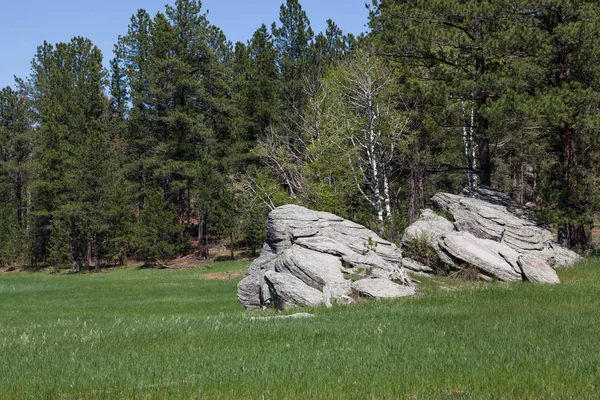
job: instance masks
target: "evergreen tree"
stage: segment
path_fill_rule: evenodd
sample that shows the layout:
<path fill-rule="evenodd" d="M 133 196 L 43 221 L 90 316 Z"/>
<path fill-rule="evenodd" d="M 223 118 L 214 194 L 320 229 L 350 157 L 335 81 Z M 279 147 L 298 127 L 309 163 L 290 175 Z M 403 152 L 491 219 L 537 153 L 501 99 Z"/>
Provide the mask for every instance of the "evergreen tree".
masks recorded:
<path fill-rule="evenodd" d="M 526 76 L 528 71 L 517 69 L 520 62 L 531 50 L 527 45 L 530 41 L 525 37 L 529 31 L 527 19 L 512 2 L 505 0 L 491 2 L 483 0 L 457 2 L 453 0 L 437 0 L 433 1 L 415 0 L 405 1 L 384 0 L 375 2 L 370 23 L 382 53 L 400 60 L 410 68 L 412 77 L 443 83 L 439 86 L 439 99 L 444 101 L 444 120 L 439 121 L 444 128 L 466 126 L 473 129 L 475 134 L 479 174 L 481 184 L 490 186 L 492 182 L 492 148 L 505 138 L 504 133 L 492 125 L 496 121 L 489 121 L 488 108 L 513 86 L 518 89 L 521 75 Z M 514 75 L 504 74 L 505 68 L 514 66 Z M 474 118 L 464 116 L 472 113 Z"/>
<path fill-rule="evenodd" d="M 211 203 L 207 200 L 194 198 L 205 191 L 198 188 L 200 171 L 207 165 L 216 165 L 214 172 L 218 175 L 223 173 L 224 163 L 213 163 L 211 159 L 227 160 L 232 141 L 230 116 L 232 112 L 229 99 L 232 73 L 230 67 L 230 46 L 221 30 L 209 23 L 199 1 L 179 0 L 172 6 L 167 6 L 164 14 L 159 12 L 151 22 L 142 10 L 133 18 L 127 35 L 121 38 L 113 68 L 113 87 L 119 87 L 118 82 L 124 81 L 132 98 L 132 108 L 129 112 L 127 148 L 135 161 L 127 167 L 127 176 L 133 184 L 133 189 L 137 196 L 139 210 L 147 189 L 161 187 L 168 199 L 176 207 L 179 220 L 191 222 L 194 205 Z M 133 85 L 139 81 L 144 83 L 146 89 L 138 94 Z M 122 70 L 125 77 L 117 79 Z M 144 56 L 148 59 L 136 61 Z M 203 214 L 207 210 L 197 210 Z M 134 67 L 127 69 L 128 64 Z"/>
<path fill-rule="evenodd" d="M 132 186 L 132 190 L 135 195 L 137 213 L 141 208 L 146 191 L 152 186 L 152 166 L 149 159 L 156 145 L 155 141 L 150 132 L 150 123 L 147 113 L 149 107 L 148 103 L 149 75 L 152 64 L 151 53 L 152 55 L 151 32 L 153 28 L 152 19 L 145 10 L 141 9 L 131 18 L 126 36 L 120 36 L 114 49 L 115 57 L 111 62 L 111 93 L 113 101 L 113 111 L 128 119 L 121 128 L 123 139 L 123 149 L 125 153 L 124 168 L 125 175 Z"/>
<path fill-rule="evenodd" d="M 53 218 L 51 223 L 48 247 L 47 249 L 48 255 L 48 261 L 51 266 L 58 269 L 65 266 L 70 266 L 73 262 L 73 249 L 71 237 L 72 228 L 70 227 L 70 223 L 64 219 L 62 215 Z M 76 262 L 76 267 L 78 270 L 81 266 L 81 262 Z"/>
<path fill-rule="evenodd" d="M 17 91 L 7 87 L 0 91 L 0 202 L 10 204 L 20 224 L 24 225 L 26 216 L 27 204 L 27 196 L 26 191 L 29 176 L 27 166 L 31 153 L 32 118 L 29 108 L 26 89 L 22 81 L 17 81 Z"/>
<path fill-rule="evenodd" d="M 136 251 L 137 256 L 143 259 L 155 264 L 163 260 L 175 256 L 182 248 L 180 236 L 184 226 L 177 223 L 177 214 L 173 205 L 164 200 L 164 194 L 159 190 L 154 190 L 148 194 L 145 200 L 144 205 L 137 222 L 133 229 L 133 246 Z"/>
<path fill-rule="evenodd" d="M 535 63 L 544 72 L 540 77 L 541 83 L 534 88 L 534 120 L 540 128 L 539 137 L 544 145 L 543 149 L 548 156 L 540 171 L 541 181 L 539 186 L 544 214 L 559 227 L 558 238 L 563 245 L 585 249 L 589 246 L 594 213 L 600 206 L 597 171 L 600 160 L 600 139 L 599 132 L 600 110 L 600 5 L 593 1 L 584 1 L 556 4 L 534 1 L 531 5 L 535 11 L 533 21 L 538 34 L 534 36 L 537 49 Z"/>
<path fill-rule="evenodd" d="M 239 81 L 238 88 L 238 102 L 237 107 L 244 115 L 248 122 L 246 138 L 251 143 L 266 135 L 267 128 L 272 125 L 277 124 L 279 120 L 280 100 L 278 96 L 278 87 L 280 79 L 276 64 L 277 54 L 272 37 L 264 24 L 253 35 L 247 46 L 240 46 L 236 55 L 236 75 Z"/>
<path fill-rule="evenodd" d="M 0 265 L 6 266 L 10 266 L 23 254 L 23 231 L 11 206 L 7 203 L 3 204 L 0 204 Z"/>
<path fill-rule="evenodd" d="M 110 184 L 117 175 L 110 168 L 112 151 L 108 125 L 109 120 L 108 103 L 104 90 L 106 82 L 106 72 L 102 65 L 102 54 L 88 39 L 76 37 L 69 43 L 59 43 L 55 47 L 46 43 L 38 49 L 38 53 L 32 64 L 33 74 L 30 83 L 33 104 L 38 119 L 33 151 L 32 204 L 32 217 L 29 231 L 33 248 L 33 259 L 44 262 L 50 255 L 54 263 L 61 263 L 72 260 L 78 264 L 91 264 L 93 257 L 96 268 L 100 266 L 103 238 L 111 229 L 106 219 L 106 213 L 109 208 Z"/>
<path fill-rule="evenodd" d="M 327 25 L 325 33 L 319 33 L 315 38 L 311 52 L 312 52 L 312 62 L 318 76 L 323 76 L 326 68 L 344 57 L 350 49 L 352 37 L 344 35 L 341 29 L 330 19 L 326 21 Z"/>
<path fill-rule="evenodd" d="M 273 23 L 272 30 L 278 54 L 278 66 L 282 75 L 281 88 L 281 97 L 284 101 L 284 110 L 291 116 L 300 111 L 306 103 L 307 97 L 303 90 L 304 79 L 315 77 L 310 63 L 311 49 L 315 34 L 311 28 L 309 19 L 298 0 L 286 0 L 286 4 L 282 5 L 280 9 L 280 27 Z"/>

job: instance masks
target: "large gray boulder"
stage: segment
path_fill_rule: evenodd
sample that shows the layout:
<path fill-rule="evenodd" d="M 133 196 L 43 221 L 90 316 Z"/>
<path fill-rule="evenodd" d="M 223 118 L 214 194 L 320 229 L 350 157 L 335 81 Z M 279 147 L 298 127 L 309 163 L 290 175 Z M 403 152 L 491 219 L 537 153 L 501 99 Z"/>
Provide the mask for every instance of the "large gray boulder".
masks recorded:
<path fill-rule="evenodd" d="M 541 259 L 554 268 L 572 265 L 581 258 L 576 253 L 557 244 L 553 239 L 553 235 L 548 229 L 538 225 L 524 207 L 511 203 L 507 200 L 503 203 L 498 200 L 504 198 L 491 189 L 484 188 L 474 192 L 479 198 L 468 197 L 443 193 L 437 194 L 431 199 L 437 208 L 451 217 L 457 230 L 469 232 L 478 238 L 491 240 L 505 244 L 521 254 L 529 254 Z M 485 197 L 487 193 L 496 194 L 489 198 Z"/>
<path fill-rule="evenodd" d="M 559 283 L 558 277 L 553 269 L 572 264 L 580 259 L 576 253 L 557 244 L 553 239 L 552 233 L 534 220 L 532 211 L 526 207 L 517 203 L 501 192 L 485 187 L 465 189 L 459 196 L 447 193 L 438 193 L 431 199 L 439 215 L 430 210 L 424 210 L 421 218 L 407 229 L 402 240 L 402 247 L 405 254 L 414 260 L 404 260 L 404 267 L 420 273 L 428 272 L 423 266 L 429 267 L 433 273 L 459 271 L 466 266 L 475 268 L 483 279 L 494 278 L 509 282 L 524 280 L 547 283 Z M 413 254 L 417 248 L 422 254 Z M 423 251 L 423 241 L 427 244 Z M 432 260 L 431 253 L 436 256 Z"/>
<path fill-rule="evenodd" d="M 321 289 L 327 285 L 337 288 L 343 288 L 344 276 L 342 272 L 342 263 L 340 258 L 326 253 L 322 253 L 304 248 L 296 245 L 293 245 L 279 256 L 275 262 L 275 270 L 280 273 L 289 274 L 296 277 L 312 288 Z M 349 294 L 349 286 L 347 290 L 339 292 L 336 290 L 332 291 L 332 296 L 337 297 L 343 296 Z"/>
<path fill-rule="evenodd" d="M 465 263 L 476 268 L 485 276 L 507 282 L 515 282 L 523 280 L 521 270 L 518 264 L 519 255 L 516 251 L 505 245 L 488 239 L 480 239 L 467 232 L 453 232 L 442 237 L 439 241 L 440 246 L 459 262 Z"/>
<path fill-rule="evenodd" d="M 264 245 L 259 257 L 253 261 L 249 268 L 248 276 L 238 284 L 238 300 L 249 309 L 259 309 L 272 302 L 270 291 L 264 278 L 265 273 L 269 271 L 275 271 L 275 265 L 277 258 L 269 246 Z"/>
<path fill-rule="evenodd" d="M 401 292 L 407 295 L 414 294 L 415 290 L 402 265 L 402 255 L 400 249 L 390 242 L 383 239 L 374 232 L 360 225 L 329 213 L 314 211 L 296 205 L 288 205 L 274 209 L 269 215 L 267 223 L 267 240 L 258 259 L 251 264 L 247 277 L 238 284 L 238 299 L 248 309 L 256 309 L 268 307 L 272 302 L 280 309 L 295 306 L 340 303 L 349 303 L 352 281 L 359 279 L 379 279 L 388 281 L 401 288 L 412 288 Z M 396 291 L 392 297 L 397 297 L 400 292 Z"/>
<path fill-rule="evenodd" d="M 514 200 L 508 195 L 504 193 L 486 186 L 481 185 L 474 187 L 466 187 L 461 190 L 459 194 L 464 197 L 484 200 L 487 203 L 505 207 L 508 212 L 519 218 L 532 221 L 535 221 L 533 210 L 522 204 L 521 204 Z"/>
<path fill-rule="evenodd" d="M 556 271 L 547 264 L 544 260 L 531 255 L 524 255 L 519 257 L 519 265 L 524 276 L 529 281 L 534 282 L 558 284 L 560 281 Z"/>
<path fill-rule="evenodd" d="M 352 289 L 356 291 L 360 295 L 367 298 L 378 299 L 388 299 L 412 296 L 416 294 L 416 288 L 397 284 L 389 280 L 383 279 L 375 278 L 373 279 L 362 279 L 352 283 Z"/>
<path fill-rule="evenodd" d="M 283 310 L 296 306 L 318 306 L 324 303 L 324 297 L 322 292 L 307 285 L 304 282 L 292 275 L 283 273 L 279 273 L 272 271 L 268 271 L 264 276 L 266 282 L 274 295 L 274 301 L 278 309 Z"/>

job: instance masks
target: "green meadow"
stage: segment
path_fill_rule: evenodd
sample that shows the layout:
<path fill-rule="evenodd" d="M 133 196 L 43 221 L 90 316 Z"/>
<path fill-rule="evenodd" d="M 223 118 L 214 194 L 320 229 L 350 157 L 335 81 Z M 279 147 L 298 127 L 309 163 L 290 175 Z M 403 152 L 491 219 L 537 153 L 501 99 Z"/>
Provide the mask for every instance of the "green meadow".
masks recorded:
<path fill-rule="evenodd" d="M 237 399 L 416 399 L 495 398 L 600 399 L 600 260 L 592 260 L 571 268 L 558 271 L 563 283 L 557 286 L 526 284 L 481 283 L 418 277 L 422 293 L 416 298 L 313 309 L 314 318 L 263 320 L 253 317 L 274 316 L 274 311 L 246 312 L 236 299 L 236 285 L 249 264 L 242 262 L 215 263 L 201 269 L 164 270 L 125 268 L 98 274 L 56 275 L 23 272 L 0 274 L 0 398 L 5 399 Z"/>

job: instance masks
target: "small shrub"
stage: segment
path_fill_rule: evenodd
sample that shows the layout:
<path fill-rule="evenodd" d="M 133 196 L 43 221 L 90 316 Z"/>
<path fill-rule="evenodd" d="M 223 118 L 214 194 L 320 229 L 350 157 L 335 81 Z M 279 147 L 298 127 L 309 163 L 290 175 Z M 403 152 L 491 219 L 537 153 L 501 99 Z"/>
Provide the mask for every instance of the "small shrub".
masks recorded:
<path fill-rule="evenodd" d="M 367 242 L 364 243 L 364 247 L 369 251 L 376 252 L 377 250 L 377 242 L 373 241 L 374 240 L 370 237 L 369 237 Z"/>
<path fill-rule="evenodd" d="M 344 273 L 344 279 L 349 280 L 352 282 L 354 282 L 361 279 L 362 277 L 356 274 L 352 274 Z"/>
<path fill-rule="evenodd" d="M 404 255 L 433 269 L 441 274 L 446 275 L 450 272 L 448 266 L 442 262 L 433 247 L 432 240 L 426 233 L 413 237 L 405 248 Z"/>
<path fill-rule="evenodd" d="M 457 272 L 452 275 L 452 278 L 460 280 L 469 281 L 480 281 L 480 274 L 479 270 L 475 267 L 470 265 L 463 265 Z"/>
<path fill-rule="evenodd" d="M 454 217 L 448 212 L 444 210 L 433 210 L 433 213 L 437 215 L 442 217 L 451 222 L 454 222 Z"/>

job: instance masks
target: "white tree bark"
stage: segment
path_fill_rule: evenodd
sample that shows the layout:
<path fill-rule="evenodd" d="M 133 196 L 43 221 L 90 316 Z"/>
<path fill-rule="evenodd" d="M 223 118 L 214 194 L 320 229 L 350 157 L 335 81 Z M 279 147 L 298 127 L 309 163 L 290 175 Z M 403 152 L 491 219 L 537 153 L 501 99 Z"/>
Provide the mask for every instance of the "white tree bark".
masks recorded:
<path fill-rule="evenodd" d="M 467 172 L 467 179 L 469 187 L 473 187 L 477 186 L 477 178 L 475 172 L 476 166 L 474 136 L 474 111 L 472 108 L 468 123 L 466 117 L 466 111 L 463 103 L 462 109 L 463 121 L 464 121 L 463 130 L 463 141 Z"/>
<path fill-rule="evenodd" d="M 379 167 L 377 158 L 376 143 L 378 140 L 375 130 L 375 122 L 377 117 L 373 105 L 372 93 L 370 91 L 366 93 L 366 110 L 368 114 L 368 149 L 367 154 L 368 162 L 370 165 L 371 174 L 370 185 L 374 195 L 378 220 L 382 223 L 384 219 L 383 214 L 382 197 L 380 192 L 379 177 Z"/>
<path fill-rule="evenodd" d="M 471 159 L 473 172 L 472 175 L 472 187 L 477 187 L 477 175 L 474 171 L 477 169 L 476 146 L 474 138 L 475 137 L 474 130 L 474 120 L 475 114 L 473 108 L 471 111 L 470 137 L 469 137 L 472 153 Z"/>

